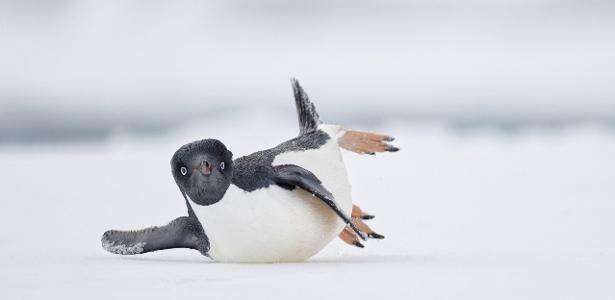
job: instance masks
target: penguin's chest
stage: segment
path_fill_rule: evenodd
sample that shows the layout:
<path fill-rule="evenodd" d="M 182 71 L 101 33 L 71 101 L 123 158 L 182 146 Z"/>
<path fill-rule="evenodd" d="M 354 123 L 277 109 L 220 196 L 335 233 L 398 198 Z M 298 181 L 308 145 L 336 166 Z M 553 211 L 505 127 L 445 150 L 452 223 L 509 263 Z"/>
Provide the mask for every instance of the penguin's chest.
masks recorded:
<path fill-rule="evenodd" d="M 289 190 L 273 185 L 250 192 L 245 191 L 231 184 L 222 200 L 215 204 L 204 207 L 194 207 L 196 213 L 203 225 L 204 229 L 210 240 L 210 256 L 216 261 L 239 262 L 290 262 L 303 261 L 316 254 L 342 231 L 344 224 L 331 209 L 311 194 L 299 188 Z M 337 204 L 349 215 L 352 205 L 346 171 L 337 144 L 333 145 L 325 145 L 319 149 L 281 154 L 274 161 L 274 165 L 287 164 L 298 165 L 314 173 L 334 196 Z"/>

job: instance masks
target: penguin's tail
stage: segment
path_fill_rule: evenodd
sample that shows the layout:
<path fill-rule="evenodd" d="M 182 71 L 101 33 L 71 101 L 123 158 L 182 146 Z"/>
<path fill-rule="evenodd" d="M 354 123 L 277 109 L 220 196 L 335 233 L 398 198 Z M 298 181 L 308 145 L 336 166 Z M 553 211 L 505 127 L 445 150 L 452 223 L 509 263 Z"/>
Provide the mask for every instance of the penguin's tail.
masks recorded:
<path fill-rule="evenodd" d="M 291 78 L 291 82 L 293 90 L 300 129 L 300 135 L 308 134 L 317 130 L 318 126 L 321 122 L 318 114 L 314 105 L 310 100 L 307 94 L 303 89 L 296 78 Z"/>
<path fill-rule="evenodd" d="M 391 135 L 350 130 L 337 125 L 328 125 L 336 127 L 336 134 L 339 134 L 338 141 L 338 145 L 342 148 L 360 154 L 374 154 L 380 152 L 395 152 L 400 149 L 390 144 L 394 139 Z M 308 96 L 299 83 L 297 79 L 291 78 L 300 129 L 300 135 L 304 135 L 318 130 L 318 126 L 322 123 L 314 105 L 310 100 Z"/>

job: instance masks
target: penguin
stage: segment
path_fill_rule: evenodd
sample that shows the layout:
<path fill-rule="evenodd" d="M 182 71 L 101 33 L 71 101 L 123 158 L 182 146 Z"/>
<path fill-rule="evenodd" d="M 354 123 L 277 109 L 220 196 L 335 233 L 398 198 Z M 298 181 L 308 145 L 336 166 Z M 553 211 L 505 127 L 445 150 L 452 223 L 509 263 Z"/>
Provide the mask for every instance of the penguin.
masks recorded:
<path fill-rule="evenodd" d="M 109 252 L 122 255 L 135 255 L 164 249 L 181 248 L 193 249 L 217 262 L 254 263 L 300 262 L 308 259 L 320 251 L 336 237 L 348 244 L 363 248 L 367 238 L 380 239 L 385 237 L 373 231 L 364 221 L 374 218 L 353 203 L 348 175 L 342 156 L 341 148 L 357 153 L 373 155 L 380 152 L 395 152 L 400 149 L 390 144 L 395 139 L 387 135 L 350 130 L 341 126 L 323 123 L 308 96 L 297 80 L 291 79 L 300 128 L 299 135 L 274 147 L 234 159 L 233 154 L 221 141 L 214 139 L 199 140 L 180 147 L 173 155 L 171 161 L 171 172 L 187 206 L 187 216 L 182 216 L 165 225 L 130 231 L 110 230 L 102 235 L 102 247 Z"/>

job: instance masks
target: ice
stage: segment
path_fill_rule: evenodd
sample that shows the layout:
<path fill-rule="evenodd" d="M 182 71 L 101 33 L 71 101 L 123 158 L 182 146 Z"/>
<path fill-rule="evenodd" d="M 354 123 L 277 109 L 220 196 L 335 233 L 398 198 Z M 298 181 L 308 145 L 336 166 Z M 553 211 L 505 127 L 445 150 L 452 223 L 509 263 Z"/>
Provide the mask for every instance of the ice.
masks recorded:
<path fill-rule="evenodd" d="M 378 125 L 361 124 L 352 128 L 377 131 L 393 135 L 402 151 L 367 157 L 345 152 L 355 200 L 364 210 L 377 216 L 368 223 L 387 239 L 367 241 L 365 249 L 350 247 L 336 240 L 306 263 L 253 265 L 213 263 L 193 250 L 172 250 L 127 257 L 110 254 L 102 249 L 100 237 L 107 229 L 132 229 L 164 224 L 185 213 L 185 205 L 171 177 L 169 163 L 172 153 L 182 144 L 204 137 L 219 137 L 237 156 L 273 145 L 298 133 L 295 117 L 281 118 L 277 115 L 257 111 L 224 119 L 200 121 L 166 135 L 146 137 L 117 134 L 107 142 L 6 146 L 0 148 L 2 176 L 0 207 L 0 287 L 3 299 L 34 298 L 45 299 L 62 298 L 101 299 L 116 298 L 179 299 L 186 297 L 208 299 L 267 299 L 271 297 L 294 299 L 374 299 L 596 299 L 615 295 L 614 271 L 615 185 L 615 135 L 599 126 L 590 124 L 557 130 L 529 129 L 511 135 L 492 130 L 458 131 L 441 124 L 392 121 Z"/>

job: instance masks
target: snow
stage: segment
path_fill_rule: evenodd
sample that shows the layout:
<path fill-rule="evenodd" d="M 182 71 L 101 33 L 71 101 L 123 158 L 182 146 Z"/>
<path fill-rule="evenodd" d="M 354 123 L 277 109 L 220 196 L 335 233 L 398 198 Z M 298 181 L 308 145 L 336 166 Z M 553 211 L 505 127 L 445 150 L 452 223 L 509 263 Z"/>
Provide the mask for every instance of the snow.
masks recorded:
<path fill-rule="evenodd" d="M 588 124 L 559 130 L 532 128 L 514 134 L 485 129 L 458 131 L 441 124 L 392 121 L 375 126 L 366 123 L 352 128 L 381 131 L 396 136 L 400 152 L 372 157 L 345 153 L 356 201 L 364 210 L 377 216 L 368 223 L 387 239 L 367 241 L 365 249 L 350 247 L 337 240 L 305 264 L 215 264 L 195 251 L 179 249 L 128 257 L 109 254 L 102 249 L 100 238 L 106 229 L 125 229 L 161 225 L 185 213 L 185 206 L 169 172 L 170 155 L 181 145 L 198 138 L 218 137 L 237 155 L 273 145 L 297 133 L 296 120 L 258 112 L 233 118 L 203 120 L 166 135 L 145 137 L 118 134 L 108 141 L 88 144 L 5 145 L 0 150 L 2 177 L 0 208 L 0 287 L 3 299 L 76 297 L 88 299 L 128 298 L 178 299 L 184 296 L 207 299 L 266 298 L 315 299 L 377 297 L 407 299 L 586 299 L 609 298 L 615 294 L 614 273 L 615 184 L 615 134 L 599 126 Z"/>

